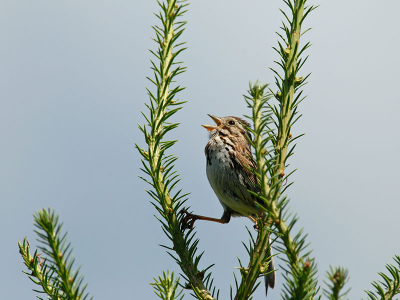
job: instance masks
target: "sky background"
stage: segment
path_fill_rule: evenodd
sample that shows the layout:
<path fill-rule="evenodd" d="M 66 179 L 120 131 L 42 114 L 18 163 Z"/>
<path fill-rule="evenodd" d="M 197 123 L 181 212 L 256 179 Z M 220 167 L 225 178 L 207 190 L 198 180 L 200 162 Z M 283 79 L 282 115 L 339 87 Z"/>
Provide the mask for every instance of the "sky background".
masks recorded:
<path fill-rule="evenodd" d="M 145 88 L 152 85 L 144 78 L 151 75 L 148 49 L 156 49 L 151 24 L 158 24 L 153 12 L 158 11 L 156 1 L 97 0 L 43 1 L 2 0 L 0 4 L 0 202 L 0 255 L 2 263 L 0 299 L 35 299 L 34 286 L 21 271 L 25 269 L 16 244 L 27 236 L 33 250 L 36 246 L 32 214 L 41 208 L 52 207 L 59 214 L 73 246 L 76 262 L 89 285 L 87 291 L 97 299 L 156 299 L 149 283 L 164 270 L 179 272 L 178 267 L 158 244 L 169 244 L 154 216 L 155 212 L 144 189 L 149 187 L 138 178 L 140 162 L 134 143 L 144 146 L 144 140 L 136 125 L 145 121 L 140 113 L 148 99 Z M 350 299 L 366 298 L 365 289 L 372 289 L 371 283 L 400 250 L 398 185 L 400 164 L 399 120 L 400 98 L 398 91 L 400 64 L 398 30 L 399 0 L 375 2 L 334 0 L 314 1 L 309 4 L 322 4 L 306 20 L 303 28 L 314 27 L 302 39 L 302 44 L 310 40 L 313 45 L 307 52 L 310 56 L 300 75 L 312 72 L 304 91 L 309 97 L 298 107 L 302 117 L 293 130 L 294 135 L 304 133 L 290 162 L 298 170 L 291 178 L 296 182 L 288 191 L 292 209 L 300 218 L 297 229 L 304 227 L 317 262 L 321 282 L 330 265 L 347 267 L 350 273 Z M 188 203 L 196 213 L 214 217 L 222 216 L 222 209 L 206 178 L 204 148 L 209 134 L 199 125 L 212 123 L 208 113 L 218 116 L 249 114 L 242 95 L 246 93 L 249 81 L 274 82 L 273 73 L 268 69 L 279 56 L 270 48 L 277 45 L 277 32 L 283 18 L 278 9 L 284 6 L 281 0 L 223 1 L 203 0 L 192 2 L 186 15 L 187 30 L 182 37 L 189 47 L 181 56 L 189 70 L 178 78 L 187 89 L 178 96 L 188 102 L 175 119 L 183 124 L 168 137 L 180 140 L 172 151 L 179 157 L 176 166 L 182 176 L 181 188 L 191 193 Z M 205 251 L 201 266 L 217 263 L 213 268 L 215 283 L 221 290 L 221 299 L 228 299 L 233 269 L 238 266 L 237 257 L 246 258 L 241 241 L 249 240 L 245 226 L 253 226 L 249 220 L 235 218 L 226 226 L 206 222 L 195 224 L 200 242 L 198 251 Z M 279 274 L 277 287 L 269 293 L 269 299 L 279 299 L 283 280 Z M 264 290 L 258 289 L 255 299 L 263 299 Z"/>

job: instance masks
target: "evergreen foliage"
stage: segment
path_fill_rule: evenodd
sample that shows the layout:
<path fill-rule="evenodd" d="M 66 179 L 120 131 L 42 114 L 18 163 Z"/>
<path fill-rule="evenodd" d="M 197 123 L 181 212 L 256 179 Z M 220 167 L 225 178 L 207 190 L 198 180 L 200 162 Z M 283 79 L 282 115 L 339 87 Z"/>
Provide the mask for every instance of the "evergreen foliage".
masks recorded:
<path fill-rule="evenodd" d="M 329 281 L 324 283 L 327 285 L 328 289 L 324 289 L 324 294 L 328 299 L 333 300 L 343 300 L 349 291 L 349 290 L 342 292 L 342 290 L 344 286 L 348 282 L 349 278 L 348 274 L 348 270 L 345 269 L 341 267 L 333 268 L 331 267 L 329 271 L 326 274 L 326 276 Z"/>
<path fill-rule="evenodd" d="M 300 136 L 292 137 L 292 128 L 301 116 L 298 111 L 299 105 L 304 98 L 302 89 L 309 75 L 303 76 L 297 75 L 308 58 L 302 56 L 311 43 L 300 46 L 300 39 L 307 30 L 301 31 L 305 17 L 317 7 L 305 5 L 307 0 L 282 0 L 289 9 L 281 11 L 284 17 L 276 51 L 281 59 L 275 62 L 281 70 L 270 69 L 275 73 L 276 92 L 266 84 L 251 84 L 245 99 L 251 111 L 249 118 L 254 126 L 247 129 L 255 135 L 251 142 L 258 168 L 252 171 L 257 176 L 261 191 L 254 194 L 262 204 L 257 203 L 264 213 L 256 220 L 257 236 L 253 236 L 249 229 L 250 240 L 249 245 L 244 244 L 249 256 L 249 263 L 245 267 L 239 258 L 240 279 L 235 276 L 235 290 L 231 287 L 231 299 L 250 299 L 260 283 L 259 279 L 265 275 L 271 258 L 266 255 L 266 249 L 272 244 L 268 241 L 273 237 L 272 245 L 282 262 L 280 268 L 285 279 L 281 296 L 283 300 L 318 299 L 322 297 L 317 277 L 317 264 L 302 229 L 295 233 L 294 226 L 298 220 L 297 215 L 290 212 L 288 208 L 289 200 L 285 193 L 292 183 L 287 181 L 293 172 L 287 173 L 288 159 L 294 154 L 295 142 Z M 161 25 L 153 26 L 157 50 L 151 52 L 153 56 L 151 63 L 154 77 L 149 79 L 153 87 L 147 89 L 149 98 L 146 114 L 142 112 L 146 124 L 138 125 L 144 137 L 145 146 L 135 145 L 142 159 L 143 180 L 151 187 L 147 191 L 158 214 L 157 218 L 171 244 L 163 246 L 180 267 L 184 283 L 174 277 L 174 273 L 164 272 L 152 285 L 159 298 L 171 300 L 184 298 L 182 287 L 189 290 L 196 299 L 219 299 L 219 291 L 213 284 L 211 265 L 201 268 L 200 263 L 203 252 L 198 254 L 199 241 L 193 228 L 184 231 L 182 211 L 190 209 L 186 205 L 188 194 L 178 187 L 179 176 L 173 164 L 178 158 L 169 152 L 177 141 L 167 139 L 167 133 L 180 125 L 171 121 L 171 117 L 183 108 L 184 101 L 178 100 L 178 93 L 185 88 L 176 83 L 177 76 L 185 72 L 186 68 L 178 58 L 180 53 L 185 50 L 185 43 L 179 41 L 185 29 L 186 22 L 181 20 L 189 4 L 182 0 L 159 0 L 160 13 L 155 14 Z M 25 238 L 22 243 L 18 243 L 23 260 L 29 272 L 25 272 L 31 280 L 43 289 L 38 293 L 45 293 L 51 299 L 87 299 L 86 285 L 82 285 L 83 280 L 78 271 L 72 272 L 74 260 L 71 256 L 72 249 L 66 240 L 66 234 L 61 233 L 62 225 L 54 211 L 42 209 L 34 215 L 36 232 L 42 245 L 40 249 L 46 257 L 42 259 L 37 249 L 31 256 L 29 242 Z M 400 257 L 395 256 L 396 265 L 386 265 L 389 275 L 381 273 L 382 281 L 374 281 L 375 292 L 367 291 L 368 299 L 391 299 L 400 292 Z M 344 299 L 348 291 L 342 291 L 348 280 L 348 271 L 343 268 L 332 268 L 327 274 L 325 297 L 334 300 Z"/>
<path fill-rule="evenodd" d="M 42 246 L 38 248 L 43 252 L 38 255 L 38 250 L 35 250 L 33 257 L 30 253 L 30 244 L 25 238 L 22 243 L 18 243 L 21 255 L 27 268 L 30 272 L 23 272 L 36 284 L 42 287 L 42 291 L 36 289 L 35 292 L 47 294 L 51 300 L 65 299 L 72 300 L 86 300 L 89 294 L 85 294 L 86 285 L 82 285 L 83 277 L 79 275 L 79 269 L 76 271 L 71 271 L 75 260 L 71 257 L 72 251 L 71 244 L 66 242 L 67 233 L 62 234 L 62 225 L 58 221 L 59 217 L 50 209 L 47 210 L 43 209 L 34 214 L 35 227 L 37 227 L 36 233 Z M 47 257 L 41 258 L 42 253 Z"/>

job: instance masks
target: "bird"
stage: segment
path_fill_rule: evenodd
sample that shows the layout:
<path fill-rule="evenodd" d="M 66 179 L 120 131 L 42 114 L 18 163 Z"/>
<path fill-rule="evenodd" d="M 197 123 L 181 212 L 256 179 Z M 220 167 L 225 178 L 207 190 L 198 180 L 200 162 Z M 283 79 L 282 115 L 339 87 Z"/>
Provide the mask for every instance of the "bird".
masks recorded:
<path fill-rule="evenodd" d="M 248 191 L 261 192 L 256 176 L 251 170 L 257 169 L 257 164 L 252 156 L 250 140 L 251 140 L 251 134 L 246 128 L 250 128 L 250 124 L 246 121 L 238 117 L 231 116 L 223 117 L 218 117 L 208 114 L 216 125 L 201 125 L 209 131 L 209 140 L 205 147 L 206 165 L 206 172 L 208 180 L 213 190 L 220 202 L 224 210 L 221 218 L 214 218 L 186 213 L 183 223 L 190 228 L 196 220 L 205 220 L 225 224 L 230 222 L 231 217 L 247 217 L 255 222 L 255 218 L 263 213 L 262 209 L 256 206 L 256 202 L 263 203 Z M 265 277 L 265 289 L 267 294 L 269 287 L 274 288 L 276 281 L 276 275 L 274 269 L 274 263 L 271 256 L 273 251 L 269 245 L 266 256 L 271 258 Z"/>

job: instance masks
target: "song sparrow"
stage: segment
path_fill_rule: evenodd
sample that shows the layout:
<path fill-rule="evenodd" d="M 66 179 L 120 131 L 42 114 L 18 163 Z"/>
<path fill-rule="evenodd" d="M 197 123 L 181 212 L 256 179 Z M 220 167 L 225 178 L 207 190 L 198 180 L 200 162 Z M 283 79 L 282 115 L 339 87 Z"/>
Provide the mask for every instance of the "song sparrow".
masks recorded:
<path fill-rule="evenodd" d="M 186 213 L 184 220 L 192 227 L 195 220 L 205 220 L 212 221 L 224 224 L 229 222 L 231 217 L 248 217 L 254 221 L 256 216 L 261 214 L 262 210 L 258 208 L 254 203 L 259 200 L 248 191 L 249 190 L 256 192 L 261 191 L 257 185 L 257 177 L 249 170 L 258 167 L 252 156 L 251 147 L 247 137 L 251 138 L 250 134 L 243 125 L 250 127 L 249 123 L 237 117 L 230 116 L 221 118 L 209 115 L 217 125 L 201 125 L 210 132 L 210 138 L 205 148 L 206 162 L 206 171 L 209 182 L 224 209 L 223 215 L 220 219 L 190 214 Z M 276 281 L 275 272 L 265 275 L 265 280 L 266 294 L 269 287 L 273 288 Z M 268 271 L 274 271 L 274 266 L 273 259 L 269 264 Z M 267 256 L 271 256 L 272 252 L 269 246 Z"/>

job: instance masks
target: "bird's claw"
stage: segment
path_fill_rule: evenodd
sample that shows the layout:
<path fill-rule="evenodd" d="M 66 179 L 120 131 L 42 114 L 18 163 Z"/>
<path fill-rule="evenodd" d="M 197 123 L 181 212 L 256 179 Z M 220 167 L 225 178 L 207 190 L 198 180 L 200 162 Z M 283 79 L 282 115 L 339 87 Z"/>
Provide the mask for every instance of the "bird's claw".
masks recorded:
<path fill-rule="evenodd" d="M 183 231 L 187 229 L 192 229 L 195 222 L 195 221 L 199 219 L 199 216 L 193 214 L 188 212 L 184 207 L 180 212 L 180 214 L 184 215 L 181 222 L 181 231 Z"/>
<path fill-rule="evenodd" d="M 261 216 L 254 220 L 255 222 L 254 227 L 253 225 L 254 230 L 258 232 L 259 230 L 258 222 L 262 222 L 262 218 Z"/>

